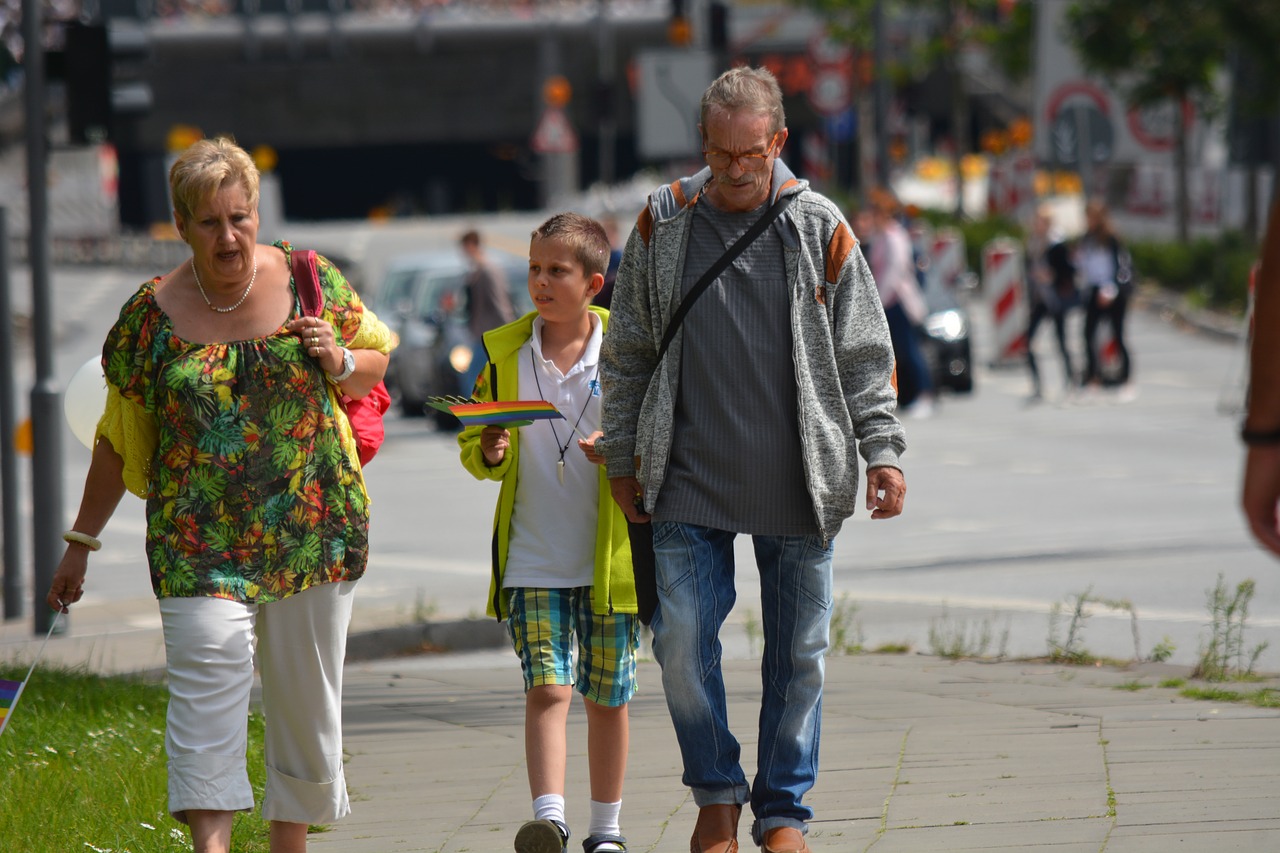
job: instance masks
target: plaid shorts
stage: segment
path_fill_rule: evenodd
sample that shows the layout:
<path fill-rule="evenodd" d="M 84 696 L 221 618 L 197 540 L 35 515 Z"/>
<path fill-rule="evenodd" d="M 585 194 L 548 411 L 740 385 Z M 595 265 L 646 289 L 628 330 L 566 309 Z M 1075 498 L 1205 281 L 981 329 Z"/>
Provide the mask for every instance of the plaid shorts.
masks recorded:
<path fill-rule="evenodd" d="M 513 646 L 521 661 L 526 691 L 534 686 L 551 685 L 573 685 L 586 699 L 605 707 L 618 707 L 627 703 L 636 692 L 636 657 L 639 645 L 639 621 L 635 614 L 596 615 L 592 612 L 591 587 L 551 588 L 509 588 L 509 615 L 507 622 Z M 576 678 L 572 659 L 574 634 L 577 638 Z"/>

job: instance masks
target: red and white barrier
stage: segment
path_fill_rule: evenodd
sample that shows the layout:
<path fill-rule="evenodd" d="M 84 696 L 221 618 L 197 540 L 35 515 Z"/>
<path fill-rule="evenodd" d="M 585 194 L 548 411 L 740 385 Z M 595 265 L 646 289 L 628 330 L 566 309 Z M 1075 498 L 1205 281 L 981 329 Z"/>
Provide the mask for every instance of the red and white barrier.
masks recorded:
<path fill-rule="evenodd" d="M 1029 220 L 1036 199 L 1035 190 L 1035 164 L 1033 159 L 1022 152 L 998 158 L 992 163 L 988 175 L 988 214 L 1011 216 L 1023 221 Z"/>
<path fill-rule="evenodd" d="M 1025 269 L 1021 244 L 1011 239 L 1000 237 L 985 245 L 982 252 L 982 276 L 983 290 L 990 302 L 993 312 L 994 347 L 993 366 L 1015 361 L 1022 362 L 1025 358 L 1027 344 L 1026 331 L 1029 320 L 1029 312 L 1026 295 Z"/>
<path fill-rule="evenodd" d="M 960 231 L 954 228 L 944 227 L 934 233 L 929 244 L 928 254 L 930 261 L 927 273 L 928 280 L 927 287 L 938 290 L 950 290 L 956 287 L 959 279 L 966 271 L 966 257 L 964 239 Z"/>

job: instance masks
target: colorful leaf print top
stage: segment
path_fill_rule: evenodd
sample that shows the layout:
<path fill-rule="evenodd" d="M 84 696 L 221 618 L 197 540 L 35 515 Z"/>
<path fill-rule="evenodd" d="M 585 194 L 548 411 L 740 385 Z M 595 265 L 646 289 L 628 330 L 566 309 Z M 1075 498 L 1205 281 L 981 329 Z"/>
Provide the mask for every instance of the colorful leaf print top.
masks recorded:
<path fill-rule="evenodd" d="M 324 372 L 283 326 L 268 337 L 219 343 L 192 343 L 180 339 L 154 297 L 159 277 L 147 283 L 126 303 L 104 346 L 104 371 L 121 395 L 153 414 L 159 439 L 150 468 L 146 544 L 153 588 L 158 598 L 207 596 L 246 602 L 276 601 L 320 583 L 358 579 L 365 570 L 368 548 L 368 508 L 361 475 L 342 448 Z M 324 258 L 317 258 L 325 304 L 323 318 L 333 325 L 339 346 L 349 342 L 359 328 L 365 309 L 340 272 Z M 290 246 L 277 242 L 289 256 Z"/>

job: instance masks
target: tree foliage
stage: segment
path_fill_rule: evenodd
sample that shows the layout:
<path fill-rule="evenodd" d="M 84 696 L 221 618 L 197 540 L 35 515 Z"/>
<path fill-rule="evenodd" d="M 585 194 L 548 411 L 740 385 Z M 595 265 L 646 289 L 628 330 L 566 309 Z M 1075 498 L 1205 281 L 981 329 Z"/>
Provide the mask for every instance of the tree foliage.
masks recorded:
<path fill-rule="evenodd" d="M 1255 69 L 1256 79 L 1272 81 L 1280 74 L 1280 4 L 1240 0 L 1075 0 L 1066 15 L 1067 30 L 1085 68 L 1114 82 L 1131 107 L 1148 107 L 1172 103 L 1180 121 L 1182 111 L 1176 107 L 1189 100 L 1210 115 L 1221 107 L 1216 82 L 1227 67 L 1231 51 L 1239 51 Z M 1188 159 L 1185 142 L 1185 129 L 1180 126 L 1176 136 L 1175 160 L 1177 172 L 1178 226 L 1180 240 L 1186 240 L 1189 214 L 1187 196 Z M 1274 108 L 1276 102 L 1274 86 L 1265 86 L 1264 104 Z M 1256 98 L 1252 109 L 1260 109 Z"/>
<path fill-rule="evenodd" d="M 1206 109 L 1215 105 L 1215 76 L 1225 61 L 1227 39 L 1221 0 L 1164 0 L 1154 3 L 1149 0 L 1077 0 L 1068 10 L 1066 22 L 1085 68 L 1112 80 L 1125 94 L 1131 106 L 1146 107 L 1190 99 Z"/>

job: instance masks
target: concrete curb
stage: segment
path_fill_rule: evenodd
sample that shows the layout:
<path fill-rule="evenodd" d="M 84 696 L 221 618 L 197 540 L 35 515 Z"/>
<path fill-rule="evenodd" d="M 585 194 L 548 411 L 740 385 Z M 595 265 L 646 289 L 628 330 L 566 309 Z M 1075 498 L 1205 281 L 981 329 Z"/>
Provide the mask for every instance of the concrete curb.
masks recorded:
<path fill-rule="evenodd" d="M 364 661 L 424 653 L 457 652 L 502 648 L 509 643 L 505 623 L 487 618 L 437 622 L 420 622 L 350 633 L 347 642 L 346 662 Z"/>
<path fill-rule="evenodd" d="M 1140 306 L 1172 322 L 1180 324 L 1220 340 L 1231 342 L 1241 342 L 1247 337 L 1247 320 L 1242 316 L 1236 316 L 1191 306 L 1185 294 L 1151 285 L 1143 285 L 1139 290 L 1137 301 Z"/>

